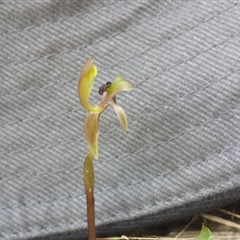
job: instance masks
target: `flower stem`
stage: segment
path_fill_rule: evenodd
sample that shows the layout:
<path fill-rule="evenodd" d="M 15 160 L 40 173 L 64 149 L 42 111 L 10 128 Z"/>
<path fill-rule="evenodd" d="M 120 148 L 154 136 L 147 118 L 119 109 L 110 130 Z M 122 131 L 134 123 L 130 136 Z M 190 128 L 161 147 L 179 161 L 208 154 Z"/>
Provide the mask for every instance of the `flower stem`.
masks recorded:
<path fill-rule="evenodd" d="M 95 209 L 94 190 L 94 175 L 93 160 L 93 156 L 90 150 L 84 162 L 84 169 L 83 173 L 85 189 L 86 194 L 87 210 L 87 214 L 88 234 L 88 239 L 91 240 L 96 240 L 96 236 L 95 217 Z"/>
<path fill-rule="evenodd" d="M 95 217 L 94 194 L 92 191 L 91 194 L 87 193 L 86 195 L 87 207 L 87 215 L 88 231 L 88 239 L 91 240 L 96 240 L 96 236 L 95 221 Z"/>

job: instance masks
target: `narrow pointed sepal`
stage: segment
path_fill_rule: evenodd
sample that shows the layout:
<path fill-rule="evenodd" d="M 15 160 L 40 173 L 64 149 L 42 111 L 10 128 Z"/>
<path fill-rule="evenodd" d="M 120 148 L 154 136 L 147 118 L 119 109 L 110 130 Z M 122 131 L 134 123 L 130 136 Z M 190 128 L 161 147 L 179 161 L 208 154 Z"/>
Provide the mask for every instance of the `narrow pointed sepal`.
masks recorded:
<path fill-rule="evenodd" d="M 78 92 L 80 101 L 84 108 L 88 111 L 96 111 L 98 112 L 102 110 L 103 109 L 99 106 L 95 106 L 89 103 L 89 97 L 92 90 L 93 84 L 94 84 L 94 80 L 97 74 L 97 68 L 93 63 L 94 60 L 93 55 L 86 63 L 82 71 L 79 79 Z"/>
<path fill-rule="evenodd" d="M 127 116 L 123 109 L 118 105 L 114 103 L 109 104 L 113 107 L 117 115 L 119 121 L 124 130 L 128 133 L 128 125 Z"/>
<path fill-rule="evenodd" d="M 95 159 L 98 159 L 98 145 L 99 127 L 99 121 L 100 113 L 96 112 L 90 112 L 89 114 L 88 112 L 85 122 L 85 133 L 89 148 L 93 155 Z"/>

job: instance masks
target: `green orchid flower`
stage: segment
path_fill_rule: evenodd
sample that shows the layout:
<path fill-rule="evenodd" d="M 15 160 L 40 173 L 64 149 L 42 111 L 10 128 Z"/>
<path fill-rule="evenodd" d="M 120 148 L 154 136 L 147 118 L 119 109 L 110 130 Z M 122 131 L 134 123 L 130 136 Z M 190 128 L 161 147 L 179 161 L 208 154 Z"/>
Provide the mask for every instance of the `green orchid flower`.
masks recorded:
<path fill-rule="evenodd" d="M 114 108 L 120 123 L 125 131 L 128 132 L 128 126 L 127 117 L 124 111 L 116 102 L 116 95 L 123 91 L 129 91 L 133 88 L 131 83 L 120 76 L 116 76 L 113 82 L 108 85 L 108 86 L 104 88 L 103 96 L 101 101 L 99 105 L 92 105 L 89 101 L 89 97 L 91 93 L 95 78 L 97 74 L 97 67 L 93 63 L 94 59 L 93 55 L 87 62 L 84 67 L 81 73 L 79 80 L 79 84 L 78 89 L 80 102 L 87 111 L 87 116 L 85 122 L 85 133 L 89 148 L 94 158 L 98 160 L 98 147 L 99 125 L 100 116 L 110 105 Z M 112 98 L 113 102 L 109 103 Z"/>
<path fill-rule="evenodd" d="M 78 92 L 80 101 L 83 106 L 87 111 L 87 116 L 85 122 L 85 133 L 88 144 L 89 150 L 84 162 L 83 173 L 84 182 L 86 195 L 87 211 L 88 235 L 89 240 L 96 240 L 95 215 L 94 185 L 94 169 L 93 162 L 94 158 L 98 160 L 98 147 L 99 125 L 100 116 L 109 106 L 113 107 L 116 113 L 120 123 L 125 131 L 128 132 L 128 126 L 127 117 L 123 109 L 117 104 L 116 99 L 117 94 L 123 91 L 127 91 L 132 90 L 132 84 L 120 76 L 116 76 L 115 80 L 112 83 L 108 82 L 106 84 L 99 88 L 99 93 L 103 96 L 101 101 L 99 105 L 92 105 L 89 101 L 89 97 L 93 88 L 94 80 L 97 74 L 97 67 L 93 63 L 94 59 L 93 55 L 87 62 L 84 67 L 81 73 L 79 80 Z M 110 100 L 114 100 L 111 103 Z"/>

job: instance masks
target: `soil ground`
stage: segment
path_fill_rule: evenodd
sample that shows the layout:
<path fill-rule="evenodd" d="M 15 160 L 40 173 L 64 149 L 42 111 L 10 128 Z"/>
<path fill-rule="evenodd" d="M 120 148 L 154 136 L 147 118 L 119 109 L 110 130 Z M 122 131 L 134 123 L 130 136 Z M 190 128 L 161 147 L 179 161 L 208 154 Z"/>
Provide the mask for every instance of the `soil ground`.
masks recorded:
<path fill-rule="evenodd" d="M 216 209 L 210 212 L 200 214 L 189 219 L 182 219 L 182 221 L 174 222 L 165 225 L 160 226 L 156 226 L 145 228 L 140 230 L 138 229 L 125 235 L 118 238 L 98 238 L 98 240 L 125 240 L 162 240 L 171 240 L 175 239 L 182 240 L 193 240 L 199 235 L 202 225 L 203 224 L 210 229 L 213 235 L 213 240 L 240 240 L 240 201 L 224 207 L 220 209 Z"/>

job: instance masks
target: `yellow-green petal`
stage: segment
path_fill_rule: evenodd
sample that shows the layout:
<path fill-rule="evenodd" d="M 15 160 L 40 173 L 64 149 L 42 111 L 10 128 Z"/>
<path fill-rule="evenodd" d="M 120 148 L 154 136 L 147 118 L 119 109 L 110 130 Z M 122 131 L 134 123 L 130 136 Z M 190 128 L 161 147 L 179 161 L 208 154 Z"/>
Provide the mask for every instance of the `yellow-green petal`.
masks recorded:
<path fill-rule="evenodd" d="M 118 105 L 114 103 L 109 104 L 112 106 L 113 106 L 114 109 L 118 117 L 120 123 L 125 131 L 128 132 L 128 125 L 127 116 L 123 109 Z"/>
<path fill-rule="evenodd" d="M 93 66 L 94 57 L 92 56 L 86 63 L 81 73 L 79 80 L 78 90 L 79 96 L 80 101 L 84 108 L 88 111 L 94 111 L 98 112 L 102 111 L 102 108 L 99 106 L 94 105 L 90 104 L 88 100 L 93 86 L 94 80 L 97 74 L 97 68 L 94 64 Z"/>
<path fill-rule="evenodd" d="M 108 101 L 112 98 L 113 98 L 119 93 L 123 91 L 128 91 L 133 89 L 132 84 L 128 81 L 124 79 L 124 78 L 120 76 L 116 76 L 115 80 L 112 83 L 110 87 L 106 89 L 106 94 L 104 94 L 103 98 L 100 105 L 101 107 L 105 106 Z"/>
<path fill-rule="evenodd" d="M 88 112 L 85 122 L 85 133 L 89 148 L 93 155 L 95 159 L 98 159 L 98 145 L 99 127 L 99 123 L 100 113 L 96 112 L 90 112 L 89 114 Z"/>

